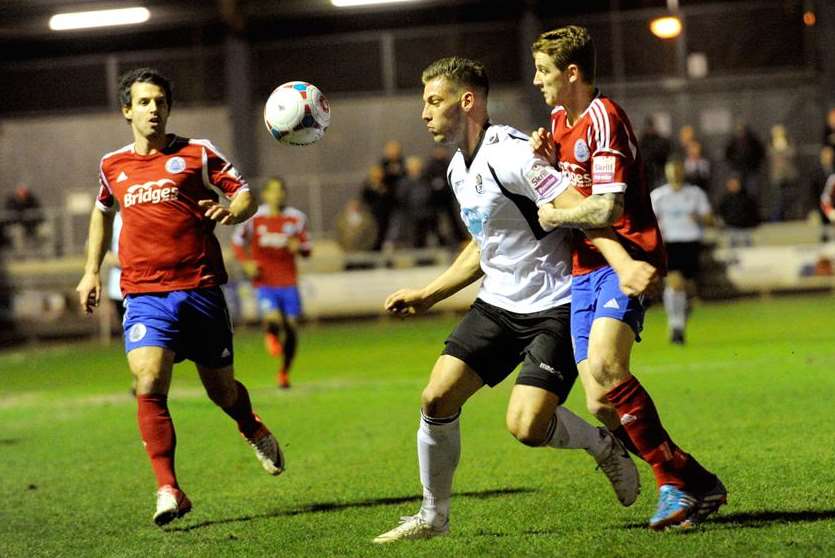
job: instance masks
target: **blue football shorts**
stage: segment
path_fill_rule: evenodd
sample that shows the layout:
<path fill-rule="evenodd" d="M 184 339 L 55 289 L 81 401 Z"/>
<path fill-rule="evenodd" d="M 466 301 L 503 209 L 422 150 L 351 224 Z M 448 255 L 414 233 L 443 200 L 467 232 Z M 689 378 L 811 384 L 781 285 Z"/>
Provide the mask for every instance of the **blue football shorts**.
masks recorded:
<path fill-rule="evenodd" d="M 126 353 L 138 348 L 148 346 L 162 347 L 175 353 L 177 362 L 187 359 L 207 368 L 221 368 L 231 365 L 233 361 L 233 330 L 224 296 L 220 287 L 215 287 L 157 293 L 129 294 L 124 301 L 126 310 L 123 322 Z"/>
<path fill-rule="evenodd" d="M 643 328 L 645 309 L 643 297 L 629 297 L 620 290 L 618 276 L 609 265 L 583 275 L 572 277 L 571 328 L 572 340 L 574 348 L 575 361 L 579 363 L 588 358 L 589 337 L 593 322 L 598 318 L 611 318 L 628 324 L 635 333 L 636 339 L 640 343 L 640 334 Z"/>
<path fill-rule="evenodd" d="M 297 318 L 301 313 L 301 300 L 299 291 L 296 285 L 286 287 L 259 287 L 257 290 L 257 296 L 259 308 L 262 314 L 274 311 L 278 311 L 288 318 Z"/>

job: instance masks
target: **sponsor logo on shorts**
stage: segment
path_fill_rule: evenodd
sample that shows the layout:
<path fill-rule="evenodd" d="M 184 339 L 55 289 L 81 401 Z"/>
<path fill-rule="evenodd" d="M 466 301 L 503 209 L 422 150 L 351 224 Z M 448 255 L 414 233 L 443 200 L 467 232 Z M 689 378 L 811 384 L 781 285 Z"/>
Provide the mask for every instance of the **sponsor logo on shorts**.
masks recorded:
<path fill-rule="evenodd" d="M 221 354 L 221 358 L 225 358 L 230 356 L 231 354 L 230 350 L 228 348 L 224 348 L 224 349 Z"/>
<path fill-rule="evenodd" d="M 574 146 L 574 156 L 577 161 L 582 163 L 588 161 L 590 154 L 590 150 L 588 145 L 585 140 L 581 138 L 582 139 L 578 139 Z"/>
<path fill-rule="evenodd" d="M 613 182 L 615 174 L 616 160 L 615 156 L 599 156 L 593 158 L 593 166 L 592 171 L 593 183 L 598 184 L 607 184 Z"/>
<path fill-rule="evenodd" d="M 141 323 L 133 324 L 128 333 L 128 337 L 129 341 L 134 343 L 139 341 L 145 337 L 147 333 L 147 329 L 145 325 Z"/>
<path fill-rule="evenodd" d="M 171 158 L 166 161 L 165 166 L 166 171 L 172 174 L 182 173 L 186 168 L 186 163 L 182 157 L 177 156 Z"/>
<path fill-rule="evenodd" d="M 562 379 L 563 378 L 562 374 L 549 364 L 543 362 L 539 364 L 539 368 L 545 370 L 550 373 L 555 375 Z"/>
<path fill-rule="evenodd" d="M 155 181 L 150 181 L 143 184 L 136 184 L 128 187 L 124 196 L 123 205 L 125 208 L 140 204 L 157 204 L 178 199 L 179 190 L 172 179 L 163 178 Z"/>

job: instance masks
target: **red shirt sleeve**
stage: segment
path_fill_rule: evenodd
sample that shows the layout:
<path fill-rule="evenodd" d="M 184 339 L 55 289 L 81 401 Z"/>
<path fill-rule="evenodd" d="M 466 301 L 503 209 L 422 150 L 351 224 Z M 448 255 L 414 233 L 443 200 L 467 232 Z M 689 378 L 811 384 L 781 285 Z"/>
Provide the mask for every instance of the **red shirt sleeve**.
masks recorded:
<path fill-rule="evenodd" d="M 228 160 L 225 156 L 212 145 L 207 142 L 203 146 L 203 179 L 207 186 L 213 186 L 219 189 L 229 198 L 233 197 L 237 192 L 249 189 L 248 183 Z"/>
<path fill-rule="evenodd" d="M 112 213 L 115 209 L 115 199 L 104 172 L 103 166 L 100 164 L 99 177 L 99 189 L 96 201 L 96 207 L 100 210 L 106 213 Z"/>
<path fill-rule="evenodd" d="M 605 110 L 603 103 L 593 102 L 590 108 L 593 125 L 591 131 L 595 145 L 595 149 L 592 155 L 592 194 L 622 193 L 626 191 L 630 164 L 634 164 L 634 148 L 631 144 L 627 125 L 617 114 Z"/>

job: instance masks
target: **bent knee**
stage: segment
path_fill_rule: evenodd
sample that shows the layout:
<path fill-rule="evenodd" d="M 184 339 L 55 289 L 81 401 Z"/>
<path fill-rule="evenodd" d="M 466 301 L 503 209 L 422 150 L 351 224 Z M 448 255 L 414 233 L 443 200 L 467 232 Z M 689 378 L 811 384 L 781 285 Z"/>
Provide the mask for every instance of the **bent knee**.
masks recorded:
<path fill-rule="evenodd" d="M 421 400 L 421 408 L 424 415 L 430 417 L 439 418 L 452 416 L 460 410 L 454 405 L 450 392 L 442 389 L 438 389 L 430 385 L 426 387 L 422 393 Z"/>
<path fill-rule="evenodd" d="M 507 426 L 508 430 L 518 441 L 527 446 L 532 447 L 537 447 L 541 446 L 547 442 L 548 421 L 540 419 L 533 415 L 519 414 L 509 415 L 507 417 Z"/>

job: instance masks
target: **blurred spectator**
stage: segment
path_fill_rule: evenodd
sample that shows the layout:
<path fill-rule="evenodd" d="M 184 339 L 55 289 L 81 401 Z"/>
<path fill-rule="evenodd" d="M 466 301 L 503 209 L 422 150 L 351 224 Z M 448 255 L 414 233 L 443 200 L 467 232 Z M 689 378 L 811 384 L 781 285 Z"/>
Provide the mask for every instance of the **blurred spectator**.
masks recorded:
<path fill-rule="evenodd" d="M 676 150 L 680 155 L 682 157 L 686 157 L 688 148 L 692 143 L 697 142 L 697 139 L 694 127 L 692 125 L 686 124 L 680 128 L 679 132 L 678 145 Z"/>
<path fill-rule="evenodd" d="M 447 180 L 447 170 L 450 160 L 447 149 L 442 145 L 436 145 L 432 151 L 431 156 L 426 165 L 425 174 L 429 182 L 432 193 L 430 203 L 433 211 L 439 219 L 438 224 L 439 239 L 444 246 L 454 246 L 461 243 L 465 238 L 460 215 L 460 209 Z"/>
<path fill-rule="evenodd" d="M 835 106 L 828 111 L 823 136 L 823 145 L 831 147 L 835 150 Z"/>
<path fill-rule="evenodd" d="M 732 168 L 740 177 L 744 188 L 751 194 L 755 196 L 759 196 L 759 174 L 765 154 L 765 150 L 761 142 L 747 124 L 740 122 L 736 125 L 735 134 L 726 146 L 725 155 L 728 162 Z"/>
<path fill-rule="evenodd" d="M 684 170 L 684 176 L 685 182 L 695 185 L 702 189 L 706 193 L 710 193 L 712 173 L 710 161 L 703 156 L 701 143 L 695 140 L 693 140 L 686 145 L 685 149 Z"/>
<path fill-rule="evenodd" d="M 644 161 L 647 179 L 651 188 L 655 188 L 663 182 L 664 178 L 663 174 L 664 168 L 671 151 L 671 144 L 669 140 L 661 135 L 655 127 L 654 121 L 651 117 L 647 117 L 645 121 L 645 128 L 639 140 L 639 147 Z"/>
<path fill-rule="evenodd" d="M 752 229 L 759 225 L 760 220 L 757 203 L 754 199 L 742 186 L 741 177 L 732 175 L 726 182 L 726 192 L 720 200 L 718 207 L 718 214 L 728 231 L 731 247 L 752 246 Z"/>
<path fill-rule="evenodd" d="M 341 248 L 347 252 L 369 251 L 373 248 L 377 238 L 377 226 L 372 215 L 359 199 L 351 199 L 337 217 L 336 225 L 337 233 L 337 241 Z"/>
<path fill-rule="evenodd" d="M 771 189 L 773 202 L 770 221 L 782 221 L 788 218 L 793 218 L 797 217 L 795 210 L 799 196 L 797 190 L 797 173 L 795 165 L 795 148 L 790 142 L 785 127 L 779 124 L 772 127 L 771 132 L 771 140 L 768 147 L 769 175 L 769 181 Z"/>
<path fill-rule="evenodd" d="M 395 189 L 398 182 L 405 174 L 405 170 L 401 143 L 396 140 L 390 140 L 384 145 L 383 156 L 380 163 L 384 172 L 384 176 L 383 180 L 392 191 Z"/>
<path fill-rule="evenodd" d="M 6 221 L 7 224 L 17 224 L 21 226 L 26 240 L 31 243 L 37 240 L 38 228 L 44 219 L 41 210 L 41 204 L 27 186 L 22 184 L 17 187 L 14 193 L 7 197 L 5 207 L 7 216 Z"/>
<path fill-rule="evenodd" d="M 825 242 L 832 238 L 832 228 L 828 218 L 823 209 L 820 202 L 828 179 L 835 173 L 835 148 L 825 145 L 820 150 L 818 163 L 812 170 L 810 176 L 808 193 L 811 199 L 810 206 L 819 214 L 822 225 L 821 236 L 821 242 Z"/>
<path fill-rule="evenodd" d="M 835 174 L 829 176 L 825 184 L 823 192 L 821 193 L 820 202 L 821 211 L 825 216 L 824 227 L 825 229 L 828 221 L 828 225 L 835 225 Z"/>
<path fill-rule="evenodd" d="M 401 218 L 402 233 L 410 242 L 413 247 L 420 248 L 426 247 L 429 234 L 433 233 L 440 243 L 440 236 L 438 230 L 438 218 L 430 204 L 432 192 L 427 176 L 424 172 L 424 165 L 421 158 L 413 156 L 407 158 L 405 164 L 406 174 L 400 181 L 398 185 L 398 197 L 400 201 L 398 211 Z"/>
<path fill-rule="evenodd" d="M 372 246 L 372 250 L 380 250 L 388 236 L 392 213 L 395 207 L 396 200 L 395 195 L 395 185 L 390 185 L 385 179 L 385 171 L 383 165 L 373 165 L 369 170 L 369 174 L 362 188 L 361 197 L 372 216 L 375 222 L 377 232 L 375 241 Z"/>

